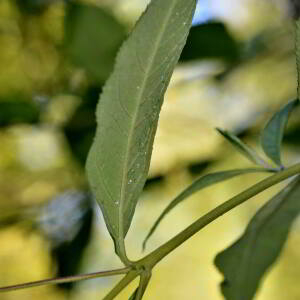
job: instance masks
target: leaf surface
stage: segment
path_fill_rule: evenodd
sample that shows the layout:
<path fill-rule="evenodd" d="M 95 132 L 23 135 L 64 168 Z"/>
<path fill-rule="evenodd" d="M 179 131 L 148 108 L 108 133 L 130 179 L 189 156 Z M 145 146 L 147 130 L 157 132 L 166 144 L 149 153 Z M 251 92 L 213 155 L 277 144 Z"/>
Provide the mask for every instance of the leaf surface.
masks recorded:
<path fill-rule="evenodd" d="M 185 189 L 174 199 L 170 203 L 163 211 L 153 225 L 145 239 L 143 243 L 143 249 L 145 249 L 147 241 L 148 241 L 166 215 L 175 207 L 182 202 L 187 198 L 197 192 L 212 185 L 216 184 L 220 182 L 225 181 L 237 176 L 245 174 L 261 172 L 268 172 L 268 170 L 259 168 L 251 168 L 247 169 L 238 169 L 212 173 L 202 176 Z"/>
<path fill-rule="evenodd" d="M 298 99 L 291 101 L 285 105 L 282 109 L 275 113 L 268 123 L 266 125 L 262 132 L 261 139 L 261 143 L 264 151 L 267 156 L 274 162 L 279 166 L 282 167 L 280 151 L 282 141 L 285 127 L 288 121 L 289 116 L 293 109 L 298 105 L 299 101 Z"/>
<path fill-rule="evenodd" d="M 216 256 L 215 263 L 217 267 L 224 275 L 224 280 L 221 285 L 221 289 L 223 294 L 227 300 L 251 300 L 254 296 L 262 278 L 268 268 L 275 262 L 281 251 L 287 238 L 292 223 L 300 212 L 300 178 L 299 176 L 286 187 L 263 206 L 252 219 L 242 237 L 231 246 Z"/>
<path fill-rule="evenodd" d="M 264 167 L 267 165 L 264 161 L 256 152 L 256 151 L 240 140 L 238 137 L 231 133 L 227 131 L 217 128 L 217 131 L 227 140 L 232 144 L 234 148 L 235 148 L 250 161 L 256 164 Z"/>
<path fill-rule="evenodd" d="M 105 86 L 97 108 L 97 129 L 95 139 L 88 156 L 86 168 L 89 182 L 97 200 L 102 210 L 107 227 L 115 243 L 117 253 L 119 253 L 132 219 L 138 198 L 146 181 L 159 114 L 165 92 L 173 71 L 186 40 L 195 10 L 196 0 L 153 0 L 136 25 L 127 41 L 123 44 L 116 60 L 114 71 Z"/>

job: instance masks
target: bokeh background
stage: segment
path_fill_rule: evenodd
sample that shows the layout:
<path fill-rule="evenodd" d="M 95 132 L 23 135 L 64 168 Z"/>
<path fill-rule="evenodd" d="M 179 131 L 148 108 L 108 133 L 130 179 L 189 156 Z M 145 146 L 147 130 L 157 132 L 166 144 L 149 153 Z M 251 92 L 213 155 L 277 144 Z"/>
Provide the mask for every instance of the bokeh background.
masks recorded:
<path fill-rule="evenodd" d="M 95 132 L 94 110 L 103 85 L 112 69 L 116 51 L 149 1 L 142 0 L 95 0 L 83 1 L 41 0 L 0 0 L 0 286 L 57 276 L 71 275 L 120 267 L 100 211 L 89 192 L 84 172 L 84 163 Z M 268 118 L 283 104 L 296 97 L 296 76 L 293 39 L 293 30 L 288 0 L 200 0 L 193 27 L 167 93 L 160 118 L 148 180 L 139 202 L 127 240 L 129 257 L 136 260 L 142 256 L 141 244 L 151 225 L 166 205 L 185 187 L 202 174 L 213 171 L 251 166 L 248 162 L 216 133 L 215 126 L 231 130 L 259 151 L 259 131 Z M 222 279 L 213 264 L 214 256 L 237 239 L 254 213 L 279 187 L 274 187 L 227 214 L 203 230 L 170 255 L 156 267 L 145 299 L 193 299 L 222 300 L 218 285 Z M 154 249 L 208 211 L 263 177 L 262 175 L 246 175 L 203 191 L 187 200 L 168 215 L 149 242 L 146 253 Z M 280 259 L 269 273 L 258 293 L 256 300 L 277 299 L 300 300 L 300 221 L 294 225 Z M 59 300 L 101 299 L 119 278 L 113 277 L 57 286 L 49 286 L 1 294 L 0 300 L 30 299 Z M 284 160 L 287 165 L 299 160 L 300 132 L 300 121 L 296 112 L 288 127 L 284 143 Z M 127 299 L 137 284 L 136 280 L 117 299 Z"/>

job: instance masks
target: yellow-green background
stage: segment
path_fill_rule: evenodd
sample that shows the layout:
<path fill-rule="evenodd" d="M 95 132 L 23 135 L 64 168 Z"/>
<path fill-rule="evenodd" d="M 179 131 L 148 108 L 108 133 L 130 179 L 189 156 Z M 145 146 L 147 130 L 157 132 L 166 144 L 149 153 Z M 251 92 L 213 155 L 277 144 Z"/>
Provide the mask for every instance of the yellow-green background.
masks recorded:
<path fill-rule="evenodd" d="M 249 166 L 248 162 L 231 148 L 217 133 L 213 128 L 220 127 L 233 130 L 250 128 L 245 140 L 256 148 L 259 140 L 259 130 L 266 120 L 279 106 L 296 96 L 295 60 L 293 54 L 293 29 L 289 15 L 287 1 L 234 0 L 203 1 L 214 18 L 224 22 L 232 36 L 241 44 L 261 35 L 267 49 L 258 53 L 251 59 L 238 65 L 222 81 L 214 78 L 227 68 L 221 61 L 212 59 L 199 61 L 180 66 L 176 69 L 161 113 L 150 170 L 149 178 L 163 176 L 163 180 L 149 185 L 141 197 L 126 241 L 130 258 L 136 259 L 142 256 L 141 245 L 144 237 L 156 218 L 169 201 L 198 176 L 190 172 L 188 166 L 211 162 L 204 172 Z M 45 203 L 66 190 L 79 189 L 86 184 L 83 169 L 74 157 L 62 129 L 82 100 L 73 90 L 90 83 L 89 74 L 71 62 L 65 63 L 61 51 L 64 36 L 63 21 L 66 7 L 59 0 L 40 15 L 27 15 L 21 12 L 13 0 L 0 0 L 0 100 L 14 99 L 19 95 L 25 95 L 30 102 L 39 97 L 49 97 L 50 103 L 42 114 L 40 124 L 14 124 L 0 128 L 0 218 L 23 207 L 29 207 Z M 222 217 L 196 235 L 162 261 L 155 269 L 145 299 L 196 299 L 215 300 L 222 299 L 218 286 L 222 278 L 213 265 L 215 255 L 229 245 L 241 234 L 252 215 L 279 187 L 275 187 Z M 0 286 L 55 276 L 57 265 L 50 255 L 51 242 L 38 230 L 30 230 L 26 220 L 0 228 Z M 203 191 L 192 197 L 169 214 L 148 244 L 147 253 L 177 233 L 203 214 L 264 176 L 248 175 Z M 299 261 L 300 235 L 299 222 L 295 222 L 292 232 L 279 260 L 269 273 L 257 296 L 258 300 L 300 299 L 300 265 Z M 80 283 L 68 294 L 59 288 L 50 286 L 0 294 L 0 299 L 86 299 L 90 300 L 101 299 L 118 278 L 105 278 Z M 95 215 L 91 240 L 84 252 L 80 265 L 80 272 L 91 272 L 120 266 L 99 210 L 95 204 Z M 129 30 L 145 7 L 147 1 L 137 0 L 93 0 L 87 1 L 108 10 Z M 296 144 L 284 146 L 286 165 L 298 159 L 299 150 Z M 117 298 L 126 300 L 135 287 L 136 281 Z M 297 125 L 297 115 L 292 122 Z"/>

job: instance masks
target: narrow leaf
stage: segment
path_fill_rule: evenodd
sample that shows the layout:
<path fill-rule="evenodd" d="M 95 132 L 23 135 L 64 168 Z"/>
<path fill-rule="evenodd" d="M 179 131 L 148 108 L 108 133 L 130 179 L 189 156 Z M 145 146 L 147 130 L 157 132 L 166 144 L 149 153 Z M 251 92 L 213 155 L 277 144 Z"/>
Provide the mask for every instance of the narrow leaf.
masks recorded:
<path fill-rule="evenodd" d="M 222 292 L 227 300 L 251 300 L 254 296 L 262 278 L 267 269 L 273 264 L 279 255 L 287 238 L 292 223 L 300 212 L 300 177 L 298 176 L 285 188 L 262 207 L 251 220 L 245 232 L 240 239 L 227 249 L 217 255 L 215 262 L 216 266 L 224 275 L 224 280 L 221 285 Z"/>
<path fill-rule="evenodd" d="M 241 169 L 231 170 L 213 173 L 202 176 L 185 189 L 174 199 L 170 203 L 164 210 L 155 222 L 145 239 L 143 243 L 143 248 L 145 250 L 146 244 L 149 239 L 153 234 L 165 216 L 175 207 L 187 198 L 197 192 L 205 188 L 223 181 L 225 181 L 237 176 L 245 174 L 261 172 L 270 172 L 266 169 L 254 168 L 250 168 L 248 169 Z"/>
<path fill-rule="evenodd" d="M 298 104 L 299 100 L 298 99 L 291 101 L 284 106 L 280 111 L 276 112 L 270 120 L 266 125 L 262 132 L 261 141 L 262 146 L 264 151 L 267 156 L 275 162 L 278 166 L 282 167 L 280 151 L 282 141 L 284 132 L 289 116 L 292 111 Z"/>
<path fill-rule="evenodd" d="M 153 0 L 138 22 L 130 36 L 123 46 L 118 54 L 114 71 L 105 86 L 97 108 L 97 117 L 98 125 L 95 139 L 88 156 L 86 170 L 91 187 L 102 210 L 107 227 L 115 243 L 116 250 L 119 255 L 132 219 L 138 198 L 146 181 L 159 114 L 165 91 L 186 40 L 196 6 L 196 0 L 171 0 L 167 1 Z"/>
<path fill-rule="evenodd" d="M 268 167 L 267 163 L 257 154 L 255 150 L 254 150 L 239 139 L 238 137 L 231 133 L 227 131 L 217 128 L 215 129 L 226 139 L 243 155 L 249 160 L 254 163 L 261 166 L 265 167 L 267 166 Z"/>

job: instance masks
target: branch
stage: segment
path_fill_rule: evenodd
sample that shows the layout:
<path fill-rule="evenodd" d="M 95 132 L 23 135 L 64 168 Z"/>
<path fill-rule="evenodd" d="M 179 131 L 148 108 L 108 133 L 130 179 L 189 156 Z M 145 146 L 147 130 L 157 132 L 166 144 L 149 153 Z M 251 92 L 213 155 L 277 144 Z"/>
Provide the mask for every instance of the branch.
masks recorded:
<path fill-rule="evenodd" d="M 300 173 L 300 162 L 291 167 L 279 172 L 274 175 L 267 178 L 247 189 L 243 192 L 228 200 L 200 218 L 173 238 L 137 262 L 133 262 L 134 268 L 128 267 L 121 269 L 112 270 L 86 274 L 77 275 L 68 277 L 48 279 L 16 285 L 9 286 L 0 288 L 0 292 L 3 292 L 33 287 L 50 284 L 58 284 L 102 277 L 125 274 L 126 275 L 111 291 L 103 300 L 109 300 L 113 299 L 131 282 L 137 277 L 141 275 L 146 268 L 151 269 L 166 256 L 203 228 L 227 212 L 246 201 L 254 196 L 276 184 Z"/>
<path fill-rule="evenodd" d="M 135 266 L 147 266 L 148 268 L 152 268 L 161 260 L 171 252 L 178 247 L 195 234 L 203 228 L 227 212 L 228 212 L 237 206 L 243 203 L 254 196 L 276 184 L 285 180 L 300 173 L 300 162 L 291 167 L 277 173 L 267 178 L 247 189 L 241 193 L 230 199 L 217 207 L 208 213 L 201 217 L 184 230 L 167 242 L 137 262 Z"/>
<path fill-rule="evenodd" d="M 97 272 L 93 273 L 83 274 L 65 277 L 59 277 L 55 278 L 47 279 L 31 282 L 14 285 L 3 287 L 0 288 L 0 292 L 5 292 L 34 287 L 45 285 L 55 284 L 59 284 L 73 282 L 90 279 L 102 277 L 106 277 L 111 276 L 124 274 L 128 273 L 131 269 L 128 267 L 129 268 L 125 268 L 113 270 Z"/>
<path fill-rule="evenodd" d="M 125 287 L 137 277 L 140 273 L 138 270 L 132 270 L 118 283 L 117 284 L 103 299 L 104 300 L 113 300 Z"/>

